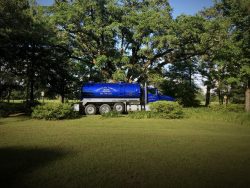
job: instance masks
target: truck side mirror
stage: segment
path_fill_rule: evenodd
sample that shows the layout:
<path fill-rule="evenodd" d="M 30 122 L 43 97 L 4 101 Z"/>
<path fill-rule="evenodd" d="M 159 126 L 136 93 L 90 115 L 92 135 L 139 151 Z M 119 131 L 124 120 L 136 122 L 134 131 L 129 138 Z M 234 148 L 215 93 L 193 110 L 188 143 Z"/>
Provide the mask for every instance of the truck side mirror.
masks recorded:
<path fill-rule="evenodd" d="M 159 93 L 158 89 L 155 89 L 155 93 L 158 97 Z"/>

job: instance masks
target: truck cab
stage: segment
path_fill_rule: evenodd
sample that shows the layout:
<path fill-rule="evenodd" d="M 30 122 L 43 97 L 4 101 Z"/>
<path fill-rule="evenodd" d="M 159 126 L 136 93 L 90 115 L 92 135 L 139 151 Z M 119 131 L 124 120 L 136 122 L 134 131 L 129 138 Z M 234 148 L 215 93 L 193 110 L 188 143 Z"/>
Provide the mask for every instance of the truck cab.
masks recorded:
<path fill-rule="evenodd" d="M 152 87 L 148 87 L 147 92 L 147 98 L 149 103 L 152 102 L 153 102 L 161 100 L 171 101 L 175 101 L 175 99 L 174 98 L 169 96 L 163 95 L 159 92 L 157 88 Z"/>

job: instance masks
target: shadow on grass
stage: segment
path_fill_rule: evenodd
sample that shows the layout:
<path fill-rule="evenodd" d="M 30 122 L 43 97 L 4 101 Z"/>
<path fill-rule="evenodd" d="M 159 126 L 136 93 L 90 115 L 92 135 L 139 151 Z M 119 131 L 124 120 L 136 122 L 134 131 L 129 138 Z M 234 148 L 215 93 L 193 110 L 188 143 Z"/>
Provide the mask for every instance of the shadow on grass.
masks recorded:
<path fill-rule="evenodd" d="M 65 156 L 67 153 L 63 151 L 57 149 L 51 148 L 34 148 L 10 147 L 6 147 L 4 148 L 0 148 L 0 187 L 4 188 L 7 187 L 27 187 L 27 185 L 25 185 L 25 178 L 24 180 L 25 175 L 32 173 L 33 171 L 42 167 L 49 163 Z"/>
<path fill-rule="evenodd" d="M 32 119 L 30 117 L 26 115 L 21 115 L 23 116 L 13 117 L 8 117 L 0 118 L 0 125 L 2 125 L 15 122 L 21 122 L 26 121 Z"/>

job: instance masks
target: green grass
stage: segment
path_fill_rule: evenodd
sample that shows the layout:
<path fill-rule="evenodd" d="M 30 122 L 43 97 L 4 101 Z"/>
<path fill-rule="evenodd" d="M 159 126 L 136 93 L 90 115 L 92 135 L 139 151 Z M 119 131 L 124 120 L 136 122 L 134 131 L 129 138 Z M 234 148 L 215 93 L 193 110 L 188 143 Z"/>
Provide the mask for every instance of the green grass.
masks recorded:
<path fill-rule="evenodd" d="M 208 108 L 202 107 L 198 108 L 184 108 L 185 116 L 186 118 L 190 118 L 190 119 L 207 121 L 212 122 L 216 122 L 220 121 L 225 123 L 229 123 L 239 125 L 243 125 L 250 126 L 250 113 L 249 113 L 242 111 L 236 112 L 224 111 L 218 110 L 220 111 L 214 111 Z"/>
<path fill-rule="evenodd" d="M 16 117 L 0 119 L 0 187 L 25 187 L 48 188 L 61 187 L 65 188 L 86 187 L 125 187 L 188 187 L 192 188 L 217 187 L 250 187 L 250 127 L 249 122 L 243 124 L 237 121 L 212 120 L 201 118 L 195 118 L 194 114 L 190 119 L 173 120 L 147 119 L 137 120 L 124 117 L 107 119 L 99 116 L 85 117 L 80 119 L 63 121 L 49 121 L 35 120 L 24 117 Z"/>

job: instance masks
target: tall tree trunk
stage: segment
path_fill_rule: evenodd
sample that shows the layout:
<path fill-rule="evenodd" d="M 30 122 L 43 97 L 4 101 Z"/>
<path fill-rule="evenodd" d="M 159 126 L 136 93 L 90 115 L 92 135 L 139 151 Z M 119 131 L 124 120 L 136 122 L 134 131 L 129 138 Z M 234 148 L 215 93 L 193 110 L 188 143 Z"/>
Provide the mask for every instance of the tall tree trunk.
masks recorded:
<path fill-rule="evenodd" d="M 192 86 L 192 69 L 190 65 L 189 70 L 189 84 L 191 88 Z"/>
<path fill-rule="evenodd" d="M 65 99 L 65 97 L 64 93 L 61 93 L 60 96 L 60 102 L 63 103 L 64 103 Z"/>
<path fill-rule="evenodd" d="M 9 103 L 10 102 L 10 98 L 12 91 L 11 87 L 8 91 L 7 102 Z"/>
<path fill-rule="evenodd" d="M 30 79 L 30 92 L 29 95 L 30 93 L 29 97 L 31 103 L 32 102 L 34 101 L 34 81 L 33 77 L 31 78 Z"/>
<path fill-rule="evenodd" d="M 34 78 L 34 72 L 33 63 L 32 61 L 29 65 L 28 72 L 28 79 L 27 92 L 27 96 L 29 101 L 32 102 L 34 101 L 34 81 L 35 83 Z"/>
<path fill-rule="evenodd" d="M 221 93 L 221 91 L 222 90 L 218 89 L 218 96 L 219 104 L 221 104 L 222 106 L 223 102 L 223 97 Z"/>
<path fill-rule="evenodd" d="M 35 57 L 35 53 L 34 46 L 33 46 L 31 59 L 29 64 L 28 73 L 29 89 L 29 98 L 30 102 L 33 102 L 34 100 L 34 86 L 35 78 L 34 80 L 35 75 L 34 70 L 34 64 L 36 60 Z"/>
<path fill-rule="evenodd" d="M 29 87 L 30 83 L 28 78 L 27 82 L 26 91 L 26 102 L 30 101 L 29 100 L 29 91 L 30 85 Z"/>
<path fill-rule="evenodd" d="M 210 97 L 211 93 L 210 92 L 211 88 L 210 85 L 207 85 L 206 92 L 206 97 L 205 106 L 207 107 L 210 103 Z"/>
<path fill-rule="evenodd" d="M 60 98 L 61 103 L 64 103 L 65 99 L 65 88 L 64 83 L 61 83 L 61 87 Z"/>

